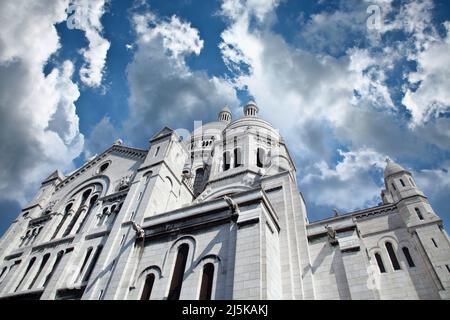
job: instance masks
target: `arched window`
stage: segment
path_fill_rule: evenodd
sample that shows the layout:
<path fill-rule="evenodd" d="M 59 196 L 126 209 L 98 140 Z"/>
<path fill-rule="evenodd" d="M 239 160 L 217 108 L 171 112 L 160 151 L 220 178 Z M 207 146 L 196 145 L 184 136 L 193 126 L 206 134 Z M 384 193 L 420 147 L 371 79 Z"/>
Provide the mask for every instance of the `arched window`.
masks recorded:
<path fill-rule="evenodd" d="M 409 180 L 411 184 L 411 185 L 415 187 L 414 181 L 413 181 L 410 177 Z"/>
<path fill-rule="evenodd" d="M 78 276 L 76 281 L 77 283 L 80 279 L 82 275 L 86 265 L 89 259 L 93 249 L 92 247 L 89 247 L 87 251 L 83 262 Z"/>
<path fill-rule="evenodd" d="M 69 212 L 73 205 L 73 203 L 71 203 L 67 205 L 64 211 L 64 213 L 62 219 L 58 225 L 51 239 L 54 239 L 57 235 L 64 224 L 68 216 Z"/>
<path fill-rule="evenodd" d="M 6 275 L 7 267 L 6 265 L 2 270 L 0 274 L 0 283 L 3 279 L 3 276 Z"/>
<path fill-rule="evenodd" d="M 223 170 L 226 171 L 230 169 L 231 162 L 230 151 L 229 153 L 228 151 L 223 153 Z"/>
<path fill-rule="evenodd" d="M 150 300 L 150 298 L 153 286 L 155 280 L 155 276 L 153 273 L 149 273 L 146 277 L 144 286 L 142 294 L 140 300 Z"/>
<path fill-rule="evenodd" d="M 109 166 L 110 164 L 110 162 L 105 162 L 107 163 L 102 164 L 99 169 L 98 172 L 101 173 L 105 172 Z"/>
<path fill-rule="evenodd" d="M 50 280 L 52 276 L 56 270 L 60 262 L 61 261 L 64 254 L 64 251 L 59 251 L 56 258 L 51 270 L 48 275 L 47 275 L 43 285 L 45 287 L 48 283 Z"/>
<path fill-rule="evenodd" d="M 393 247 L 392 243 L 388 242 L 387 241 L 385 245 L 389 256 L 394 270 L 399 270 L 401 269 L 397 258 Z"/>
<path fill-rule="evenodd" d="M 195 172 L 195 177 L 193 187 L 195 196 L 196 195 L 197 195 L 203 190 L 201 190 L 203 182 L 204 174 L 204 169 L 202 168 L 198 168 Z"/>
<path fill-rule="evenodd" d="M 189 246 L 184 243 L 178 249 L 176 261 L 173 273 L 169 292 L 168 296 L 168 300 L 178 300 L 180 296 L 184 274 L 185 269 L 189 250 Z"/>
<path fill-rule="evenodd" d="M 385 273 L 386 271 L 381 255 L 379 253 L 375 253 L 375 258 L 379 268 L 380 272 L 381 273 Z"/>
<path fill-rule="evenodd" d="M 63 237 L 64 237 L 70 234 L 78 219 L 82 212 L 83 208 L 84 205 L 88 198 L 91 193 L 91 189 L 87 190 L 82 194 L 82 196 L 80 206 L 65 231 L 63 235 Z"/>
<path fill-rule="evenodd" d="M 257 166 L 261 168 L 263 168 L 265 163 L 265 150 L 262 148 L 258 148 L 257 151 Z"/>
<path fill-rule="evenodd" d="M 434 238 L 431 238 L 432 241 L 435 247 L 438 248 L 438 246 Z"/>
<path fill-rule="evenodd" d="M 95 206 L 96 203 L 98 198 L 98 195 L 94 195 L 90 200 L 89 205 L 89 207 L 80 224 L 78 228 L 76 233 L 79 233 L 82 229 L 82 228 L 88 217 L 92 211 Z"/>
<path fill-rule="evenodd" d="M 400 182 L 403 187 L 405 187 L 406 186 L 403 180 L 401 179 L 400 178 Z"/>
<path fill-rule="evenodd" d="M 32 288 L 34 285 L 40 274 L 45 266 L 47 262 L 50 257 L 50 253 L 46 253 L 43 258 L 39 267 L 39 269 L 29 286 L 28 289 L 32 289 Z"/>
<path fill-rule="evenodd" d="M 97 262 L 102 250 L 103 246 L 101 245 L 100 244 L 97 248 L 97 249 L 94 256 L 91 261 L 84 277 L 83 278 L 83 282 L 84 282 L 88 281 Z"/>
<path fill-rule="evenodd" d="M 234 167 L 240 167 L 242 164 L 241 149 L 239 148 L 235 148 L 234 151 Z"/>
<path fill-rule="evenodd" d="M 423 220 L 424 219 L 422 214 L 421 213 L 420 209 L 419 208 L 415 208 L 415 211 L 419 219 L 419 220 Z"/>
<path fill-rule="evenodd" d="M 411 256 L 408 248 L 407 247 L 403 247 L 402 250 L 405 257 L 408 263 L 409 267 L 415 267 L 414 261 L 413 260 Z"/>
<path fill-rule="evenodd" d="M 36 258 L 37 257 L 33 257 L 30 261 L 25 272 L 15 290 L 15 293 L 19 288 L 29 272 L 35 262 Z"/>
<path fill-rule="evenodd" d="M 212 291 L 214 274 L 214 264 L 210 263 L 206 263 L 203 267 L 202 279 L 200 291 L 199 300 L 211 300 L 212 295 Z"/>
<path fill-rule="evenodd" d="M 397 190 L 395 184 L 393 183 L 391 184 L 394 190 L 396 191 Z"/>
<path fill-rule="evenodd" d="M 158 146 L 155 152 L 154 158 L 155 157 L 157 157 L 160 150 L 160 146 Z"/>

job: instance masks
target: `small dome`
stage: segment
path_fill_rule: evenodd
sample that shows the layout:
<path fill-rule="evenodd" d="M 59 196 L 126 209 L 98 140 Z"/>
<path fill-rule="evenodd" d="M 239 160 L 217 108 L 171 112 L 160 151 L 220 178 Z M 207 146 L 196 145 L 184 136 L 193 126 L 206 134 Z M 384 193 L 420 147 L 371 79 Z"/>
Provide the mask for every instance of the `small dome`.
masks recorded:
<path fill-rule="evenodd" d="M 227 123 L 231 122 L 232 116 L 231 110 L 230 110 L 228 106 L 226 106 L 219 112 L 218 116 L 218 120 L 223 122 L 227 122 Z"/>
<path fill-rule="evenodd" d="M 247 118 L 249 116 L 254 117 L 258 116 L 259 107 L 258 109 L 258 107 L 254 101 L 251 101 L 247 103 L 244 108 L 244 114 Z"/>
<path fill-rule="evenodd" d="M 391 175 L 397 173 L 401 172 L 406 171 L 403 167 L 393 161 L 389 159 L 387 159 L 387 164 L 384 173 L 384 178 L 386 178 Z"/>

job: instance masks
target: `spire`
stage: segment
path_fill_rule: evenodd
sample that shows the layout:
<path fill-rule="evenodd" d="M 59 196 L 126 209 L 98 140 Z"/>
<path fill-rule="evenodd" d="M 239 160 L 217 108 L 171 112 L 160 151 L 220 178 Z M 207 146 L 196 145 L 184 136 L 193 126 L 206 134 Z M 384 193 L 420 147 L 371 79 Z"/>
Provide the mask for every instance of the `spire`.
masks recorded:
<path fill-rule="evenodd" d="M 397 173 L 401 172 L 406 171 L 402 166 L 398 164 L 391 160 L 392 159 L 387 158 L 386 161 L 386 167 L 384 173 L 384 178 L 386 178 L 391 175 Z"/>
<path fill-rule="evenodd" d="M 257 117 L 259 109 L 254 101 L 251 101 L 247 103 L 244 108 L 244 115 L 247 117 Z"/>
<path fill-rule="evenodd" d="M 219 112 L 218 117 L 218 121 L 230 123 L 232 119 L 232 115 L 231 111 L 228 106 L 224 106 L 224 108 Z"/>

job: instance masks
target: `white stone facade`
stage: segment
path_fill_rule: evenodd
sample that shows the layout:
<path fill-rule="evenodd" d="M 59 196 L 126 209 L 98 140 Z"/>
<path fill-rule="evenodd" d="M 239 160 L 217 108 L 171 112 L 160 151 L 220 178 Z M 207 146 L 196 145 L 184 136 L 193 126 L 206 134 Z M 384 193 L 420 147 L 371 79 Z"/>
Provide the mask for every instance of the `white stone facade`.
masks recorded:
<path fill-rule="evenodd" d="M 57 171 L 44 181 L 37 195 L 23 210 L 0 240 L 0 299 L 250 299 L 450 299 L 450 243 L 440 218 L 434 211 L 408 171 L 392 161 L 388 162 L 385 172 L 385 188 L 381 194 L 383 201 L 379 206 L 310 223 L 308 219 L 305 201 L 297 188 L 295 165 L 281 136 L 270 124 L 258 117 L 258 107 L 253 101 L 244 107 L 244 117 L 234 121 L 228 107 L 221 111 L 217 122 L 208 123 L 193 131 L 183 142 L 172 129 L 164 128 L 151 139 L 149 149 L 144 150 L 123 146 L 121 140 L 65 178 Z"/>

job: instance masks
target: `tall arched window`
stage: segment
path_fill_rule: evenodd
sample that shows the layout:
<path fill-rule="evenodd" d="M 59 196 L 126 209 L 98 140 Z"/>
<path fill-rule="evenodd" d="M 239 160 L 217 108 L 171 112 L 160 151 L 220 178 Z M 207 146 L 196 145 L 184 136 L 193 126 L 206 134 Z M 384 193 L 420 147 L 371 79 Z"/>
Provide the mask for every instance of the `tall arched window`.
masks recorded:
<path fill-rule="evenodd" d="M 413 260 L 411 256 L 408 248 L 407 247 L 403 247 L 402 250 L 405 257 L 408 263 L 409 267 L 415 267 L 414 261 Z"/>
<path fill-rule="evenodd" d="M 8 266 L 5 266 L 0 273 L 0 282 L 2 281 L 4 276 L 6 275 L 7 267 Z"/>
<path fill-rule="evenodd" d="M 142 294 L 140 300 L 150 300 L 150 298 L 153 286 L 155 280 L 155 276 L 153 273 L 149 273 L 146 277 L 144 286 Z"/>
<path fill-rule="evenodd" d="M 403 187 L 405 187 L 406 186 L 403 180 L 401 179 L 400 178 L 400 182 Z"/>
<path fill-rule="evenodd" d="M 265 167 L 264 166 L 265 160 L 265 150 L 262 148 L 258 148 L 257 151 L 257 166 L 261 168 Z"/>
<path fill-rule="evenodd" d="M 229 153 L 228 151 L 223 153 L 223 170 L 226 171 L 230 169 L 231 162 L 230 151 Z"/>
<path fill-rule="evenodd" d="M 103 246 L 101 245 L 100 244 L 97 248 L 97 249 L 94 256 L 91 261 L 84 277 L 83 278 L 83 282 L 84 282 L 88 281 L 97 262 L 102 250 Z"/>
<path fill-rule="evenodd" d="M 383 261 L 380 254 L 379 253 L 375 253 L 375 257 L 380 271 L 380 273 L 385 273 L 386 271 L 386 269 L 385 269 Z"/>
<path fill-rule="evenodd" d="M 389 256 L 394 270 L 399 270 L 401 269 L 392 244 L 391 242 L 386 242 L 386 244 L 385 245 Z"/>
<path fill-rule="evenodd" d="M 195 178 L 193 186 L 195 196 L 196 195 L 198 195 L 201 191 L 202 186 L 203 182 L 204 174 L 204 169 L 202 168 L 198 168 L 195 172 Z"/>
<path fill-rule="evenodd" d="M 28 289 L 31 289 L 34 285 L 39 276 L 46 264 L 50 257 L 50 253 L 46 253 L 43 258 L 39 267 L 39 269 L 29 286 Z"/>
<path fill-rule="evenodd" d="M 178 248 L 178 252 L 173 273 L 169 292 L 168 296 L 168 300 L 178 300 L 180 296 L 184 274 L 185 269 L 189 250 L 189 246 L 187 244 L 183 244 Z"/>
<path fill-rule="evenodd" d="M 68 216 L 69 212 L 73 205 L 73 203 L 71 203 L 67 205 L 64 211 L 64 213 L 62 219 L 58 225 L 51 239 L 54 239 L 57 235 L 64 224 Z"/>
<path fill-rule="evenodd" d="M 26 277 L 30 270 L 34 264 L 36 259 L 36 257 L 33 257 L 30 261 L 25 272 L 15 290 L 15 293 L 19 288 Z"/>
<path fill-rule="evenodd" d="M 391 184 L 394 190 L 396 191 L 397 190 L 395 184 L 393 183 Z"/>
<path fill-rule="evenodd" d="M 69 224 L 64 233 L 63 236 L 64 237 L 70 234 L 78 219 L 82 212 L 83 208 L 83 207 L 89 196 L 91 192 L 91 189 L 89 189 L 82 194 L 81 204 L 76 213 Z"/>
<path fill-rule="evenodd" d="M 79 281 L 82 275 L 88 261 L 92 252 L 93 248 L 91 247 L 89 247 L 87 251 L 83 262 L 78 276 L 76 282 L 80 282 Z"/>
<path fill-rule="evenodd" d="M 234 151 L 234 167 L 240 167 L 242 164 L 241 149 L 239 148 L 235 148 Z"/>
<path fill-rule="evenodd" d="M 60 262 L 61 261 L 64 254 L 64 251 L 59 251 L 56 258 L 51 270 L 48 275 L 47 275 L 43 285 L 45 287 L 48 283 L 50 280 L 52 276 L 56 270 Z"/>
<path fill-rule="evenodd" d="M 211 300 L 212 295 L 212 291 L 214 276 L 214 264 L 212 263 L 208 263 L 203 266 L 202 280 L 200 290 L 199 300 Z"/>
<path fill-rule="evenodd" d="M 96 204 L 98 197 L 98 195 L 94 195 L 90 200 L 89 205 L 89 207 L 83 218 L 83 219 L 80 224 L 76 232 L 77 233 L 79 233 L 82 229 L 82 228 L 88 217 L 92 211 Z"/>
<path fill-rule="evenodd" d="M 419 219 L 419 220 L 423 220 L 424 219 L 422 214 L 421 213 L 420 209 L 419 208 L 415 208 L 415 211 Z"/>

